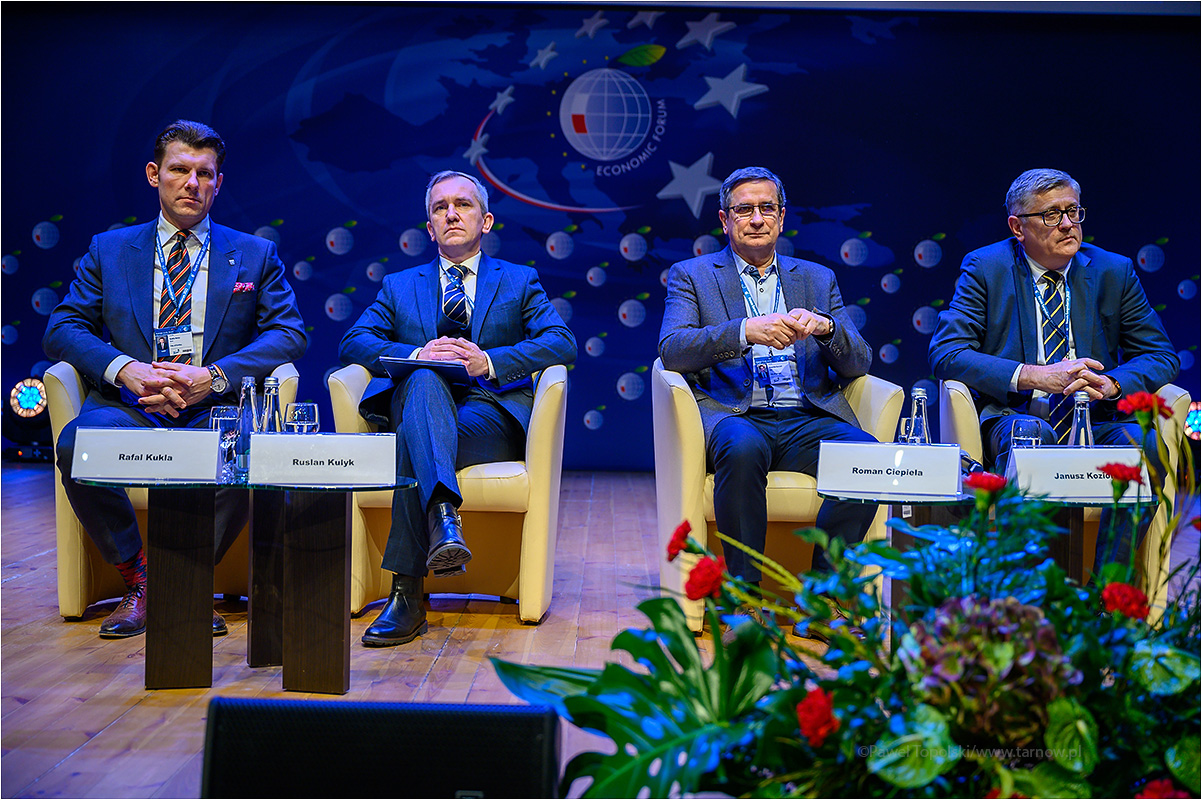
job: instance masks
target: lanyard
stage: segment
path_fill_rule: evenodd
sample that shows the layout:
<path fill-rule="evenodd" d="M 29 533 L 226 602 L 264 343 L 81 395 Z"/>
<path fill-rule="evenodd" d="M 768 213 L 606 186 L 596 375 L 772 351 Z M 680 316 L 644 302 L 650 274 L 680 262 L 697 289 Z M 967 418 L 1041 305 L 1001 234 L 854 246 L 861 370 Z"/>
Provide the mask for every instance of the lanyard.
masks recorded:
<path fill-rule="evenodd" d="M 757 316 L 761 313 L 758 304 L 749 290 L 746 283 L 743 279 L 745 273 L 740 273 L 740 285 L 746 300 Z M 776 285 L 776 290 L 773 302 L 772 312 L 777 314 L 783 295 L 781 288 L 779 268 L 776 273 L 777 280 Z M 752 279 L 758 282 L 754 277 Z"/>
<path fill-rule="evenodd" d="M 1066 278 L 1062 275 L 1063 286 L 1065 297 L 1065 322 L 1062 334 L 1065 338 L 1066 347 L 1070 341 L 1071 307 L 1071 288 Z M 1034 275 L 1032 273 L 1031 278 L 1035 299 L 1043 315 L 1043 319 L 1050 322 L 1052 318 L 1044 300 L 1043 293 L 1039 291 Z"/>
<path fill-rule="evenodd" d="M 188 280 L 181 290 L 180 297 L 189 297 L 195 280 L 211 239 L 211 228 L 192 264 Z M 164 289 L 175 308 L 179 309 L 179 302 L 174 292 L 167 265 L 167 259 L 163 249 L 163 246 L 156 233 L 156 243 L 164 279 Z"/>

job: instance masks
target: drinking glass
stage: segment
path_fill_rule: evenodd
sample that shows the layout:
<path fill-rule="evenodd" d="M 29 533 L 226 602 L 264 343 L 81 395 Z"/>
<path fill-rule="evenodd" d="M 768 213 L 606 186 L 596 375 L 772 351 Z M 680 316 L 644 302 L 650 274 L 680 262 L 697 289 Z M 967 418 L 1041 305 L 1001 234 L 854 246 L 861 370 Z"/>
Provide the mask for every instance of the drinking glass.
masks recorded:
<path fill-rule="evenodd" d="M 285 413 L 284 428 L 286 432 L 299 433 L 316 433 L 319 429 L 318 407 L 316 403 L 306 402 L 296 402 L 287 404 Z"/>
<path fill-rule="evenodd" d="M 235 483 L 234 464 L 235 455 L 234 451 L 239 433 L 239 410 L 237 406 L 216 406 L 211 409 L 210 416 L 210 428 L 219 432 L 218 471 L 217 479 L 220 484 Z"/>
<path fill-rule="evenodd" d="M 1012 448 L 1024 447 L 1031 448 L 1039 448 L 1042 440 L 1042 427 L 1039 421 L 1034 419 L 1015 419 L 1012 424 Z"/>

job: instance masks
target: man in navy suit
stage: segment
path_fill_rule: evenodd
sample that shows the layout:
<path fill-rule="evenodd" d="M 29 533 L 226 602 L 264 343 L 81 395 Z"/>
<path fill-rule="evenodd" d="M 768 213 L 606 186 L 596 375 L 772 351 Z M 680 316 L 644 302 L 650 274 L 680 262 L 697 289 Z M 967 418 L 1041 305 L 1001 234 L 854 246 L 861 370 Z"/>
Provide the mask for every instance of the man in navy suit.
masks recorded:
<path fill-rule="evenodd" d="M 434 175 L 426 188 L 427 229 L 439 252 L 434 262 L 387 276 L 379 294 L 339 343 L 341 361 L 363 365 L 376 376 L 366 390 L 360 409 L 365 418 L 397 432 L 397 476 L 415 478 L 418 487 L 394 492 L 391 533 L 381 564 L 394 575 L 388 602 L 362 638 L 369 647 L 405 644 L 427 631 L 423 583 L 426 574 L 447 575 L 462 572 L 472 555 L 464 542 L 457 508 L 462 504 L 455 473 L 458 468 L 491 461 L 521 460 L 533 404 L 532 374 L 551 365 L 572 363 L 576 354 L 576 340 L 549 301 L 533 269 L 494 259 L 480 251 L 481 239 L 493 226 L 486 188 L 473 176 L 448 170 Z M 417 369 L 395 382 L 387 377 L 380 356 L 436 360 L 463 364 L 471 382 L 451 383 L 432 369 Z"/>
<path fill-rule="evenodd" d="M 145 558 L 134 511 L 124 490 L 78 485 L 70 475 L 77 427 L 206 427 L 212 405 L 237 401 L 236 390 L 245 375 L 261 380 L 280 364 L 300 358 L 307 346 L 302 320 L 273 242 L 211 222 L 208 213 L 221 187 L 225 144 L 212 127 L 181 119 L 167 126 L 156 139 L 153 159 L 145 166 L 147 179 L 157 191 L 162 212 L 155 221 L 95 235 L 63 302 L 51 314 L 42 345 L 48 357 L 70 362 L 90 386 L 80 413 L 58 436 L 56 454 L 65 491 L 79 519 L 106 561 L 117 566 L 128 588 L 121 604 L 100 626 L 100 636 L 119 639 L 145 631 Z M 245 490 L 222 490 L 218 496 L 215 552 L 218 562 L 244 524 L 249 509 Z M 226 633 L 225 621 L 214 611 L 214 635 Z M 179 286 L 164 276 L 179 275 Z"/>
<path fill-rule="evenodd" d="M 816 474 L 819 443 L 823 440 L 876 441 L 859 423 L 841 391 L 843 382 L 867 373 L 872 352 L 846 311 L 832 270 L 818 264 L 777 254 L 775 248 L 785 216 L 785 193 L 780 179 L 766 168 L 750 167 L 734 171 L 721 186 L 719 218 L 730 244 L 726 250 L 676 263 L 669 271 L 665 312 L 658 345 L 665 368 L 683 373 L 697 397 L 709 460 L 715 474 L 714 509 L 718 530 L 763 553 L 767 526 L 766 481 L 770 469 Z M 862 539 L 878 510 L 875 505 L 823 501 L 816 525 L 850 544 Z M 763 577 L 746 555 L 735 548 L 726 548 L 728 572 L 755 583 Z"/>
<path fill-rule="evenodd" d="M 980 417 L 985 459 L 996 470 L 1004 473 L 1010 452 L 1012 423 L 1019 418 L 1037 421 L 1045 444 L 1056 443 L 1054 400 L 1083 389 L 1090 395 L 1095 444 L 1125 445 L 1140 439 L 1140 430 L 1132 417 L 1119 414 L 1115 403 L 1126 394 L 1155 391 L 1175 378 L 1180 364 L 1157 313 L 1149 305 L 1130 259 L 1082 242 L 1080 185 L 1063 171 L 1034 168 L 1017 177 L 1006 194 L 1007 222 L 1013 237 L 967 254 L 949 307 L 941 313 L 929 347 L 929 361 L 937 378 L 963 381 L 973 391 Z M 1126 555 L 1130 545 L 1130 527 L 1112 541 L 1099 534 L 1095 567 Z M 1142 447 L 1162 475 L 1153 431 Z M 1045 344 L 1045 318 L 1060 332 Z M 1100 531 L 1110 529 L 1105 510 Z"/>

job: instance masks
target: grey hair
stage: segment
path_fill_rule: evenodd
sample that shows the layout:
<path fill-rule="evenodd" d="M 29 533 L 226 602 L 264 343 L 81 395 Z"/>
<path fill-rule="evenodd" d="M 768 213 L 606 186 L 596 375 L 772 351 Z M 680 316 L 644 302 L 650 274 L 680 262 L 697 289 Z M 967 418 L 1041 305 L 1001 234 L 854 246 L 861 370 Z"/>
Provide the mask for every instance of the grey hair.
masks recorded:
<path fill-rule="evenodd" d="M 489 208 L 488 191 L 481 181 L 471 175 L 462 172 L 451 170 L 444 170 L 433 175 L 427 185 L 425 196 L 425 206 L 429 217 L 430 204 L 433 189 L 435 185 L 450 178 L 459 177 L 467 180 L 472 183 L 475 188 L 476 198 L 482 210 L 482 214 L 489 214 Z"/>
<path fill-rule="evenodd" d="M 785 191 L 781 179 L 768 169 L 761 167 L 745 167 L 736 170 L 729 175 L 722 184 L 720 192 L 720 203 L 722 210 L 729 207 L 731 195 L 735 187 L 743 182 L 759 180 L 770 180 L 775 184 L 777 192 L 778 202 L 783 208 L 786 204 Z"/>
<path fill-rule="evenodd" d="M 1009 215 L 1015 215 L 1026 212 L 1033 197 L 1059 187 L 1070 186 L 1080 199 L 1081 194 L 1080 185 L 1064 171 L 1043 168 L 1027 170 L 1014 180 L 1006 194 L 1006 207 Z"/>

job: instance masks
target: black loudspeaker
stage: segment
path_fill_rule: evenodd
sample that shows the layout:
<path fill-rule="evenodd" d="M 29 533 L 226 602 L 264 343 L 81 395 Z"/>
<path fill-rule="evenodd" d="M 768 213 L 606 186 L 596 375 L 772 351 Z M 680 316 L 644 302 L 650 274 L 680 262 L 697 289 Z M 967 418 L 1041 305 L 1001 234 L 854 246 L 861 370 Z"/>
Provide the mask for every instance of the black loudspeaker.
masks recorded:
<path fill-rule="evenodd" d="M 328 701 L 214 698 L 209 702 L 201 797 L 367 797 L 390 798 L 513 797 L 550 798 L 558 796 L 560 729 L 556 712 L 544 706 L 373 703 Z"/>

